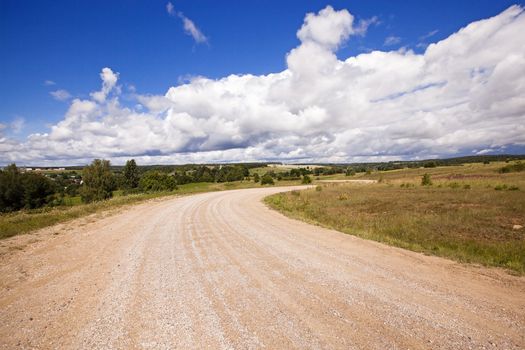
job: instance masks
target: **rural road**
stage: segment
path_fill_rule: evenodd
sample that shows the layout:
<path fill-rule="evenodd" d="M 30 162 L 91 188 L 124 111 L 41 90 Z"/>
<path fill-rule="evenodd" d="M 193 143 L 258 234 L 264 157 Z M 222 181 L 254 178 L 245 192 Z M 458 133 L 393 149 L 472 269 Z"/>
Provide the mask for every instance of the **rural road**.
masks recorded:
<path fill-rule="evenodd" d="M 204 194 L 154 201 L 134 206 L 108 217 L 86 218 L 1 242 L 0 259 L 0 348 L 77 349 L 345 349 L 525 349 L 525 278 L 510 275 L 500 270 L 468 266 L 383 245 L 289 219 L 265 207 L 261 199 L 286 188 L 258 188 Z"/>

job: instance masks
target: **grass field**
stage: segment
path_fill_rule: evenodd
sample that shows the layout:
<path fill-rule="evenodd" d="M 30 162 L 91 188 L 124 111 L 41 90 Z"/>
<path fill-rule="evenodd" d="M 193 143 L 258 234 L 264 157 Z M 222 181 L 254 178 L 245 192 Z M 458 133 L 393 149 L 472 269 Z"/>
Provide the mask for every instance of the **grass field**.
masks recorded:
<path fill-rule="evenodd" d="M 250 174 L 252 175 L 256 173 L 260 175 L 263 175 L 268 172 L 273 171 L 277 173 L 282 172 L 287 172 L 292 170 L 293 169 L 305 168 L 312 169 L 319 167 L 321 167 L 321 165 L 303 164 L 284 164 L 286 165 L 278 164 L 270 164 L 269 166 L 263 167 L 251 168 L 250 170 Z"/>
<path fill-rule="evenodd" d="M 134 194 L 125 196 L 119 192 L 110 200 L 87 204 L 83 204 L 79 197 L 70 197 L 65 199 L 66 203 L 62 206 L 52 208 L 50 207 L 32 210 L 26 210 L 5 214 L 0 214 L 0 239 L 26 233 L 62 222 L 89 215 L 94 213 L 118 208 L 127 205 L 139 203 L 150 199 L 168 196 L 175 196 L 186 195 L 204 192 L 228 190 L 255 187 L 259 187 L 262 185 L 247 181 L 239 182 L 219 183 L 192 183 L 178 186 L 178 189 L 172 192 L 161 192 Z M 299 185 L 298 181 L 293 182 L 289 181 L 279 181 L 277 185 Z"/>
<path fill-rule="evenodd" d="M 460 261 L 507 268 L 519 274 L 525 274 L 525 229 L 514 229 L 515 225 L 525 225 L 525 172 L 501 174 L 496 171 L 506 163 L 489 164 L 471 164 L 462 166 L 397 170 L 353 177 L 357 179 L 375 179 L 381 182 L 372 185 L 324 184 L 315 189 L 278 194 L 265 199 L 269 205 L 287 215 L 361 237 L 420 252 L 446 257 Z M 421 178 L 424 173 L 430 174 L 433 186 L 420 186 Z"/>

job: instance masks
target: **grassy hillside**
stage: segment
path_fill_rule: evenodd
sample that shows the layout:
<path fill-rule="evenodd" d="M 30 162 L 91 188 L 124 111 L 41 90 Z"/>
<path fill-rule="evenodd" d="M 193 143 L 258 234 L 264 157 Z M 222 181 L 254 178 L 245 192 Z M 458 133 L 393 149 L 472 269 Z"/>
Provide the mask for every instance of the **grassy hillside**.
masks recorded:
<path fill-rule="evenodd" d="M 267 198 L 266 202 L 272 207 L 292 217 L 301 219 L 361 237 L 416 251 L 450 258 L 460 261 L 507 268 L 521 274 L 525 273 L 525 229 L 514 229 L 519 225 L 525 226 L 525 172 L 501 174 L 497 171 L 506 164 L 502 162 L 489 164 L 470 164 L 462 166 L 394 170 L 386 172 L 379 172 L 352 178 L 380 180 L 374 185 L 324 184 L 315 189 L 274 195 Z M 421 178 L 427 172 L 430 176 L 433 186 L 421 186 Z"/>

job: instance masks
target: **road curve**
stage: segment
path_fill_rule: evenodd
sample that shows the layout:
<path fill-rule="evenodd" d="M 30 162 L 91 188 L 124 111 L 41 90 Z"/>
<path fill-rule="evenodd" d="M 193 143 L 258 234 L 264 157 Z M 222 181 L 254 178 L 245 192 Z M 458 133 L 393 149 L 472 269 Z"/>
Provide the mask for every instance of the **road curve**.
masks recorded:
<path fill-rule="evenodd" d="M 6 349 L 20 348 L 59 349 L 207 349 L 398 349 L 456 349 L 481 348 L 514 349 L 525 348 L 525 278 L 507 275 L 499 270 L 468 266 L 383 245 L 289 219 L 265 207 L 260 199 L 287 188 L 259 188 L 202 194 L 141 204 L 105 218 L 77 220 L 30 235 L 15 237 L 2 243 L 0 259 L 0 347 Z"/>

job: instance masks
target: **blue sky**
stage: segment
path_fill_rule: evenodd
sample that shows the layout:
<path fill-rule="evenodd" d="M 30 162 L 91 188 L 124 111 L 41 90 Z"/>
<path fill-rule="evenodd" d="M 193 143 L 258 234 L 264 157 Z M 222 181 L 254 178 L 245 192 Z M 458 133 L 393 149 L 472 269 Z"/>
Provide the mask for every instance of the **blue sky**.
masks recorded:
<path fill-rule="evenodd" d="M 5 126 L 3 135 L 22 143 L 29 134 L 50 132 L 50 127 L 63 120 L 73 98 L 88 99 L 90 92 L 100 89 L 100 70 L 106 66 L 119 73 L 118 83 L 122 91 L 118 102 L 123 106 L 133 107 L 137 103 L 131 93 L 135 89 L 144 95 L 162 96 L 172 87 L 187 82 L 187 77 L 202 76 L 215 80 L 232 74 L 256 76 L 282 72 L 288 68 L 287 54 L 302 43 L 297 36 L 307 13 L 317 13 L 330 4 L 336 11 L 346 9 L 354 18 L 354 25 L 366 20 L 371 21 L 364 35 L 352 35 L 339 45 L 335 53 L 340 60 L 375 50 L 388 52 L 403 48 L 421 55 L 425 53 L 426 45 L 446 38 L 471 22 L 497 15 L 513 4 L 524 4 L 518 1 L 239 1 L 203 1 L 173 0 L 174 14 L 170 15 L 166 9 L 167 1 L 14 1 L 0 0 L 0 122 Z M 189 19 L 206 38 L 206 42 L 198 42 L 183 29 L 183 18 Z M 50 93 L 59 90 L 68 91 L 61 100 L 54 98 Z"/>

